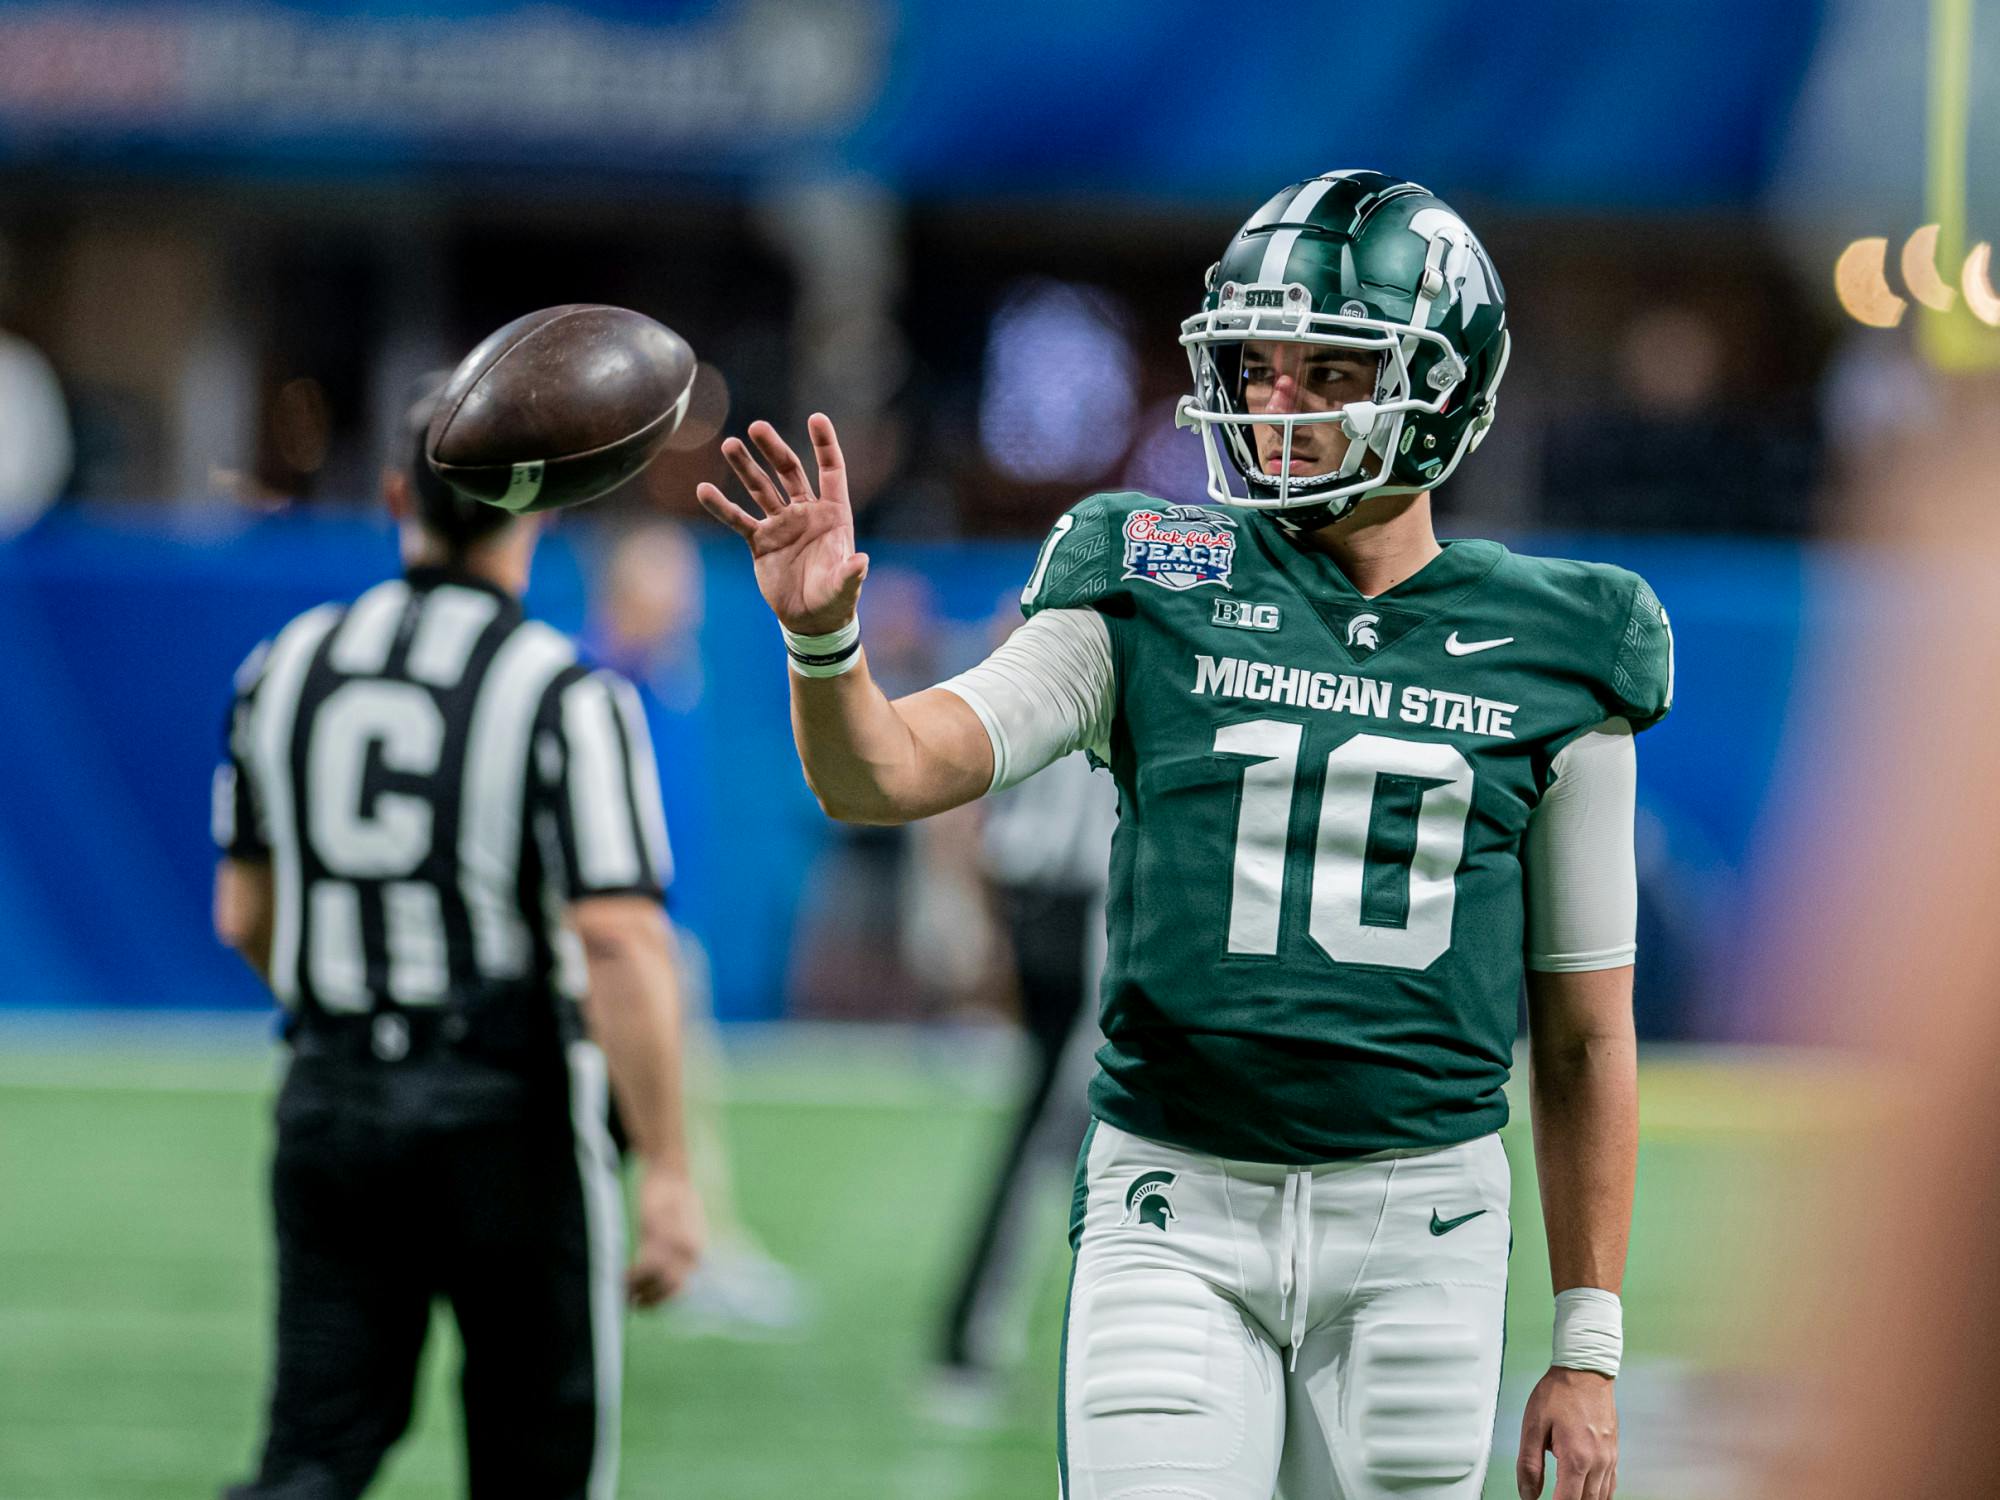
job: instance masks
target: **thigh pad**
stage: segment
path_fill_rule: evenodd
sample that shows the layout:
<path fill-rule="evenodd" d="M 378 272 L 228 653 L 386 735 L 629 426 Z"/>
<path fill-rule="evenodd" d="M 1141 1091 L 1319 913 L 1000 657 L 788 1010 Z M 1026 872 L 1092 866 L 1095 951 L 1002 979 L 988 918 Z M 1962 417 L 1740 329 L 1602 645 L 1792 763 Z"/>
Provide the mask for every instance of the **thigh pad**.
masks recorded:
<path fill-rule="evenodd" d="M 1271 1405 L 1279 1399 L 1255 1336 L 1239 1308 L 1196 1275 L 1184 1271 L 1139 1269 L 1108 1274 L 1080 1291 L 1080 1304 L 1073 1314 L 1072 1418 L 1082 1427 L 1072 1438 L 1072 1462 L 1080 1458 L 1093 1470 L 1220 1470 L 1236 1465 L 1243 1458 L 1252 1399 Z"/>
<path fill-rule="evenodd" d="M 1354 1373 L 1353 1408 L 1362 1464 L 1373 1482 L 1392 1488 L 1438 1485 L 1464 1478 L 1484 1462 L 1490 1445 L 1492 1408 L 1480 1338 L 1455 1323 L 1383 1322 L 1369 1327 L 1359 1349 Z"/>

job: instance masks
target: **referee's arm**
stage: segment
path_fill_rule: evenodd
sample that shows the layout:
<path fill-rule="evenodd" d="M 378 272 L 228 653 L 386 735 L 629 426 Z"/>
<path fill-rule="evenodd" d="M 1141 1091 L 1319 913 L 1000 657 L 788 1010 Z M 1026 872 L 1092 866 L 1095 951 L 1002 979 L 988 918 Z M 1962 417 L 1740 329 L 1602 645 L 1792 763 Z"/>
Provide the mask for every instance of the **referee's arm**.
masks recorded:
<path fill-rule="evenodd" d="M 643 1166 L 637 1198 L 637 1233 L 627 1292 L 641 1306 L 672 1296 L 693 1269 L 704 1237 L 703 1216 L 690 1176 L 682 1087 L 681 1000 L 678 966 L 661 902 L 670 867 L 656 768 L 642 710 L 632 686 L 609 673 L 595 673 L 558 683 L 547 721 L 560 775 L 551 789 L 572 925 L 583 947 L 588 971 L 583 1013 L 591 1036 L 602 1050 L 621 1119 Z"/>
<path fill-rule="evenodd" d="M 270 864 L 225 856 L 216 868 L 213 903 L 213 924 L 218 938 L 237 953 L 268 986 L 272 936 L 274 897 Z"/>
<path fill-rule="evenodd" d="M 216 869 L 211 920 L 219 940 L 236 951 L 268 986 L 275 902 L 267 832 L 254 781 L 246 767 L 250 712 L 260 683 L 267 643 L 259 646 L 239 668 L 224 736 L 224 757 L 213 778 L 211 815 L 212 833 L 222 857 Z"/>
<path fill-rule="evenodd" d="M 582 942 L 589 973 L 584 1010 L 588 1030 L 603 1052 L 621 1118 L 643 1167 L 638 1194 L 638 1234 L 628 1275 L 628 1295 L 642 1307 L 673 1296 L 696 1265 L 704 1232 L 700 1205 L 690 1174 L 684 1124 L 679 981 L 669 933 L 657 902 L 644 896 L 603 896 L 578 901 L 570 907 L 570 918 Z"/>

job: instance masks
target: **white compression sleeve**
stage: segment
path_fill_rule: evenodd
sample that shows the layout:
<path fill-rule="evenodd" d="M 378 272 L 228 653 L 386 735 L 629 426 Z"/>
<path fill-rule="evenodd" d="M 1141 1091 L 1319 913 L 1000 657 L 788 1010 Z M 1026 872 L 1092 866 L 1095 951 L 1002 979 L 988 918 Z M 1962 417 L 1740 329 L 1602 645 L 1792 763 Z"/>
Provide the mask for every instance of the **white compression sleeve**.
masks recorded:
<path fill-rule="evenodd" d="M 1531 818 L 1524 853 L 1528 935 L 1526 967 L 1543 972 L 1579 972 L 1619 967 L 1633 962 L 1636 951 L 1637 889 L 1634 844 L 1636 757 L 1630 724 L 1614 717 L 1574 740 L 1554 758 L 1554 780 Z"/>
<path fill-rule="evenodd" d="M 989 791 L 999 791 L 1022 781 L 1063 756 L 1085 747 L 1107 760 L 1113 700 L 1113 665 L 1108 627 L 1099 612 L 1086 608 L 1047 609 L 1027 620 L 986 661 L 939 685 L 966 700 L 985 727 L 993 747 L 994 773 Z"/>

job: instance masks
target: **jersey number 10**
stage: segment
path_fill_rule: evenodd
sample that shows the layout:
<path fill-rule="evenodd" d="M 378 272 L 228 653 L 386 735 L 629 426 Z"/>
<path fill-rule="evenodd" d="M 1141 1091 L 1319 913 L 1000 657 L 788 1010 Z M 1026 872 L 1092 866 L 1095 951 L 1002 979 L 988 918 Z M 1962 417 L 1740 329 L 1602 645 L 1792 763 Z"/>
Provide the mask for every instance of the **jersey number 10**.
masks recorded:
<path fill-rule="evenodd" d="M 1458 869 L 1474 787 L 1473 768 L 1456 747 L 1364 733 L 1350 737 L 1329 755 L 1312 856 L 1308 933 L 1332 961 L 1424 970 L 1451 946 Z M 1231 955 L 1275 955 L 1278 951 L 1292 809 L 1304 731 L 1300 724 L 1259 719 L 1219 727 L 1213 748 L 1220 755 L 1247 757 L 1236 830 L 1227 949 Z"/>

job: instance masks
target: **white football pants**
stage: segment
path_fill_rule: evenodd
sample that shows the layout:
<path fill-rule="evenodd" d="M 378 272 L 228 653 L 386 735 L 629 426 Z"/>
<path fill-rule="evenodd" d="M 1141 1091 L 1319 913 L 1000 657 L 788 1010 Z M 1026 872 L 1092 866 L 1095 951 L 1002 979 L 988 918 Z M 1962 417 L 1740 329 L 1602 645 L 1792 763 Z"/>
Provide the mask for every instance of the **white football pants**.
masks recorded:
<path fill-rule="evenodd" d="M 1436 1500 L 1478 1500 L 1487 1467 L 1500 1374 L 1510 1233 L 1508 1163 L 1497 1135 L 1426 1153 L 1298 1168 L 1226 1161 L 1131 1135 L 1099 1121 L 1088 1146 L 1078 1190 L 1087 1194 L 1063 1346 L 1062 1500 Z"/>

